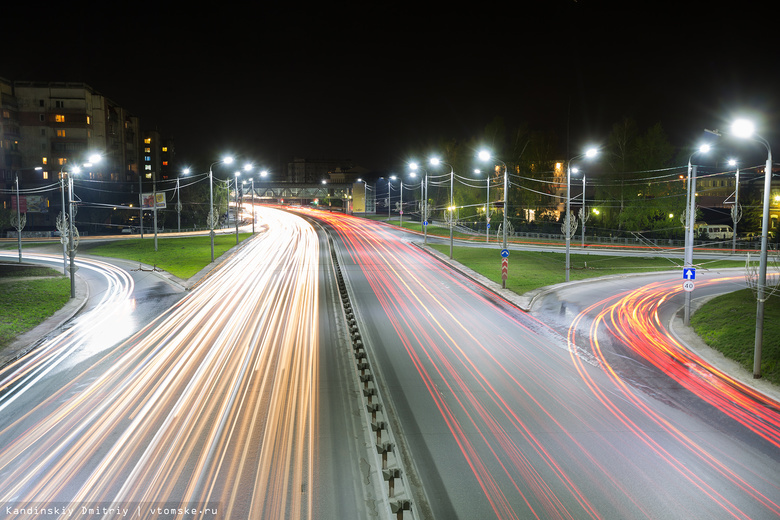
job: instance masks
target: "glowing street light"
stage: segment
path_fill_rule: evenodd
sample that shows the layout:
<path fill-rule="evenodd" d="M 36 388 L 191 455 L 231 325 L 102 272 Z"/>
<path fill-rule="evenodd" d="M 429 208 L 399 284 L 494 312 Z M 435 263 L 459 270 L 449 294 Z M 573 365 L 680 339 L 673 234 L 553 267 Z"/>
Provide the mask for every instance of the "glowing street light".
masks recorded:
<path fill-rule="evenodd" d="M 503 249 L 507 249 L 507 231 L 508 223 L 507 219 L 508 209 L 508 170 L 506 164 L 502 161 L 493 156 L 487 151 L 484 150 L 479 152 L 478 157 L 483 161 L 493 160 L 501 163 L 504 167 L 504 178 L 503 182 L 504 196 L 503 221 Z"/>
<path fill-rule="evenodd" d="M 697 165 L 691 163 L 694 155 L 708 153 L 711 148 L 709 144 L 703 144 L 693 153 L 689 156 L 688 165 L 688 182 L 686 200 L 686 222 L 685 239 L 684 262 L 684 273 L 693 268 L 693 254 L 694 234 L 696 207 L 696 191 Z M 685 295 L 684 318 L 685 325 L 689 325 L 691 306 L 691 291 L 686 291 Z"/>
<path fill-rule="evenodd" d="M 446 165 L 450 167 L 450 220 L 449 224 L 450 230 L 450 259 L 454 258 L 453 257 L 454 233 L 454 214 L 451 208 L 455 207 L 454 202 L 454 169 L 451 165 L 437 158 L 430 159 L 430 163 L 435 166 L 442 164 Z"/>
<path fill-rule="evenodd" d="M 584 153 L 574 157 L 569 160 L 567 166 L 567 190 L 564 225 L 566 243 L 565 250 L 565 281 L 568 282 L 570 278 L 570 240 L 571 236 L 570 207 L 570 192 L 571 172 L 572 174 L 571 162 L 580 158 L 592 158 L 596 156 L 599 150 L 595 148 L 590 148 Z"/>
<path fill-rule="evenodd" d="M 731 129 L 734 136 L 757 141 L 764 145 L 767 151 L 767 158 L 765 168 L 762 226 L 761 247 L 759 273 L 757 284 L 757 299 L 756 328 L 754 350 L 753 378 L 761 378 L 761 365 L 763 334 L 764 310 L 767 264 L 767 258 L 769 223 L 770 197 L 772 170 L 772 154 L 770 145 L 766 140 L 756 134 L 753 123 L 744 119 L 739 119 L 734 122 Z"/>
<path fill-rule="evenodd" d="M 421 189 L 423 200 L 422 216 L 421 221 L 424 237 L 424 244 L 427 244 L 428 206 L 428 171 L 420 167 L 416 162 L 410 162 L 409 167 L 414 174 L 418 169 L 424 171 L 424 180 L 421 185 Z"/>
<path fill-rule="evenodd" d="M 214 262 L 214 227 L 215 215 L 213 201 L 213 166 L 217 164 L 232 164 L 233 160 L 233 156 L 227 156 L 220 160 L 213 162 L 209 167 L 209 194 L 210 196 L 209 201 L 210 207 L 209 205 L 208 221 L 210 229 L 211 262 Z"/>

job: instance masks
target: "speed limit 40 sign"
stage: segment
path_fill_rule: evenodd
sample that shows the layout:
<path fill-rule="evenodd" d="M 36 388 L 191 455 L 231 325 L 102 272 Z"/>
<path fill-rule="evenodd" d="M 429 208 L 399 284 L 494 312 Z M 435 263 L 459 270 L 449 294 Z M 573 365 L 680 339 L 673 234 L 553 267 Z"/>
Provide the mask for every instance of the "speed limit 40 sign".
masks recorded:
<path fill-rule="evenodd" d="M 691 280 L 685 280 L 683 283 L 683 289 L 687 292 L 692 292 L 694 289 L 694 282 Z"/>

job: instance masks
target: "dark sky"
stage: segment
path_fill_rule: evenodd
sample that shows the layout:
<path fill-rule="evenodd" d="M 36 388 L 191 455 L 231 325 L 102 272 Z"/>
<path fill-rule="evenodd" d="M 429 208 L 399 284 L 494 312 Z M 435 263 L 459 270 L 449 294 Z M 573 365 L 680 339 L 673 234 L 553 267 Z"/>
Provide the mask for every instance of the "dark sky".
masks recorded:
<path fill-rule="evenodd" d="M 13 43 L 0 62 L 0 75 L 10 80 L 83 81 L 142 118 L 142 124 L 175 138 L 180 159 L 196 163 L 217 159 L 225 152 L 243 153 L 259 164 L 285 162 L 293 156 L 351 159 L 372 169 L 400 168 L 411 153 L 431 149 L 440 138 L 467 138 L 477 134 L 497 115 L 509 124 L 556 131 L 563 147 L 575 154 L 586 144 L 605 140 L 614 122 L 628 115 L 646 127 L 659 121 L 677 146 L 691 145 L 703 128 L 723 128 L 731 116 L 747 109 L 766 118 L 758 122 L 761 134 L 771 142 L 776 134 L 778 84 L 773 44 L 759 31 L 766 24 L 759 13 L 708 12 L 694 15 L 673 4 L 548 1 L 526 4 L 481 3 L 464 6 L 423 4 L 352 8 L 259 2 L 250 6 L 210 3 L 208 8 L 180 7 L 151 3 L 87 4 L 76 14 L 71 7 L 47 7 L 40 12 L 3 10 L 3 40 Z"/>

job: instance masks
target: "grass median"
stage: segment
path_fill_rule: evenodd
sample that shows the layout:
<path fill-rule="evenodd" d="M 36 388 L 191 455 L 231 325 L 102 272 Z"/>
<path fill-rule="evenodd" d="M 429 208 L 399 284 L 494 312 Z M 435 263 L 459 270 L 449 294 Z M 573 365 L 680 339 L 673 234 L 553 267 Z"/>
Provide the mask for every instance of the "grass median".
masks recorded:
<path fill-rule="evenodd" d="M 159 268 L 181 279 L 188 279 L 196 274 L 210 263 L 211 254 L 210 249 L 210 241 L 208 236 L 196 236 L 194 237 L 158 238 L 157 243 L 157 252 L 154 248 L 154 241 L 150 239 L 129 239 L 106 242 L 83 242 L 79 248 L 79 252 L 88 254 L 134 261 Z M 214 239 L 214 257 L 218 257 L 236 245 L 236 234 L 217 234 Z M 252 233 L 239 233 L 239 241 L 252 237 Z"/>
<path fill-rule="evenodd" d="M 18 336 L 30 330 L 51 316 L 66 304 L 70 297 L 70 279 L 58 271 L 50 268 L 27 264 L 0 263 L 0 348 L 6 347 Z"/>

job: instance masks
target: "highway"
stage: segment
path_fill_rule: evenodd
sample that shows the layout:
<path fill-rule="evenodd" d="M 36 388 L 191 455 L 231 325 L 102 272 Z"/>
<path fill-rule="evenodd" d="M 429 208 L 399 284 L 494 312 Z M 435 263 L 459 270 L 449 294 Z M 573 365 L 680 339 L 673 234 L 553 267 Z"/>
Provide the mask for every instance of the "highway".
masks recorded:
<path fill-rule="evenodd" d="M 548 296 L 530 314 L 454 270 L 410 242 L 409 236 L 396 228 L 334 213 L 299 210 L 299 216 L 264 207 L 258 211 L 269 229 L 238 248 L 226 262 L 185 295 L 150 284 L 142 292 L 122 270 L 109 266 L 105 306 L 93 304 L 60 337 L 0 372 L 0 506 L 9 518 L 59 518 L 46 507 L 70 508 L 71 517 L 100 518 L 123 510 L 140 518 L 605 518 L 764 518 L 780 516 L 779 403 L 753 392 L 683 349 L 664 326 L 680 304 L 680 279 L 667 273 L 642 283 L 617 278 L 601 284 L 577 284 Z M 150 318 L 134 298 L 158 293 L 169 305 Z M 347 325 L 345 297 L 357 324 Z M 124 332 L 119 326 L 128 314 L 134 323 Z M 66 339 L 76 332 L 93 339 Z M 725 275 L 720 283 L 740 283 Z"/>
<path fill-rule="evenodd" d="M 349 378 L 332 379 L 347 351 L 338 352 L 336 320 L 321 327 L 320 313 L 334 313 L 332 278 L 320 268 L 320 238 L 311 225 L 295 216 L 268 209 L 263 215 L 270 229 L 236 251 L 223 268 L 214 271 L 193 290 L 128 339 L 113 345 L 107 335 L 100 350 L 73 360 L 71 350 L 83 351 L 86 340 L 57 337 L 51 352 L 43 348 L 7 367 L 0 376 L 0 504 L 16 518 L 43 518 L 47 507 L 62 507 L 80 517 L 103 518 L 100 509 L 135 512 L 141 518 L 182 517 L 162 514 L 188 507 L 199 518 L 299 518 L 360 517 L 367 506 L 361 486 L 343 486 L 343 482 L 360 482 L 359 453 L 350 444 L 348 399 L 353 395 L 343 388 Z M 92 331 L 99 316 L 119 327 L 123 321 L 99 307 L 80 320 Z M 58 377 L 40 366 L 53 356 L 64 360 Z M 112 298 L 116 310 L 132 291 L 132 282 Z"/>
<path fill-rule="evenodd" d="M 351 290 L 367 349 L 379 367 L 381 392 L 389 397 L 387 419 L 396 423 L 398 441 L 407 452 L 405 471 L 422 486 L 412 490 L 418 516 L 437 518 L 766 518 L 780 515 L 780 451 L 777 443 L 778 403 L 742 390 L 719 394 L 720 390 L 689 383 L 706 377 L 700 369 L 674 357 L 650 323 L 659 315 L 653 306 L 677 298 L 679 308 L 680 274 L 629 298 L 629 288 L 614 286 L 609 297 L 580 285 L 582 305 L 548 305 L 532 316 L 450 269 L 409 243 L 397 229 L 333 214 L 321 218 L 338 234 L 341 263 Z M 627 357 L 625 342 L 634 348 L 631 360 L 616 369 L 616 360 Z M 650 385 L 626 384 L 626 379 Z"/>

